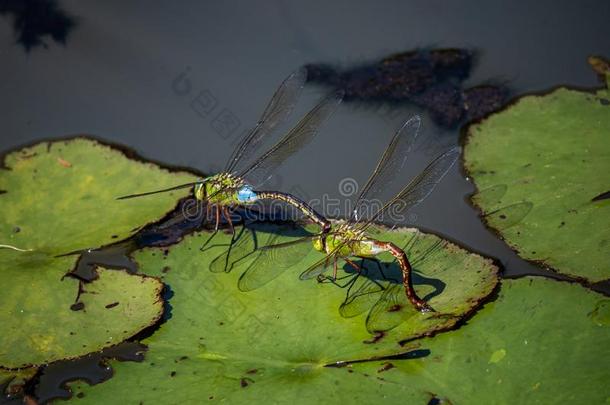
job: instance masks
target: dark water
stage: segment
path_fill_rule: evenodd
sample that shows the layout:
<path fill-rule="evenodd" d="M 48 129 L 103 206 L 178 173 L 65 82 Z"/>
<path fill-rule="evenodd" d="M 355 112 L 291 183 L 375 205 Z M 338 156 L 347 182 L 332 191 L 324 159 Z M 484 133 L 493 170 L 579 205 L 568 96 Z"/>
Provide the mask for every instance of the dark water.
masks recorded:
<path fill-rule="evenodd" d="M 27 4 L 44 4 L 52 18 L 44 24 L 37 18 L 24 25 L 29 15 L 13 1 L 0 2 L 0 151 L 49 137 L 86 133 L 129 146 L 150 159 L 212 173 L 222 168 L 238 135 L 255 122 L 279 82 L 294 69 L 306 63 L 331 63 L 346 67 L 419 47 L 461 47 L 477 50 L 479 57 L 467 85 L 493 81 L 507 83 L 514 95 L 545 90 L 560 84 L 588 87 L 597 86 L 596 78 L 585 61 L 589 54 L 610 55 L 610 1 L 469 2 L 465 3 L 436 1 L 340 2 L 285 2 L 281 1 L 228 3 L 186 2 L 125 2 L 34 1 Z M 418 109 L 405 107 L 391 114 L 374 109 L 343 106 L 314 142 L 281 169 L 272 186 L 308 198 L 342 198 L 337 187 L 343 178 L 353 178 L 362 186 L 396 127 Z M 508 276 L 545 273 L 517 257 L 503 242 L 486 230 L 466 198 L 474 189 L 455 166 L 435 192 L 409 215 L 409 223 L 442 234 L 484 254 L 500 259 Z M 457 143 L 458 133 L 437 128 L 424 114 L 424 137 L 435 151 Z M 302 113 L 313 105 L 322 90 L 307 89 L 297 112 Z M 218 114 L 232 117 L 238 125 L 234 133 L 218 130 Z M 203 96 L 214 106 L 210 112 L 194 109 L 191 100 Z M 434 155 L 421 149 L 413 159 L 417 168 Z M 177 90 L 172 84 L 181 73 L 187 76 L 191 86 Z M 60 25 L 69 20 L 68 30 Z"/>

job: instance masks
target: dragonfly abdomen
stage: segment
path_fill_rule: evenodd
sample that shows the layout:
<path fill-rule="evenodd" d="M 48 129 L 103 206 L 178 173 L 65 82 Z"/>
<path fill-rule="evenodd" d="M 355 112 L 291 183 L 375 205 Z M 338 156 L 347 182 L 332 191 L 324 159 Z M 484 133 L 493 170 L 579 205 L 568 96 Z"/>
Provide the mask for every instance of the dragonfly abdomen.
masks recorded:
<path fill-rule="evenodd" d="M 357 256 L 372 257 L 387 251 L 387 248 L 382 244 L 377 241 L 373 240 L 362 240 L 357 242 L 357 246 L 353 249 L 359 251 L 354 255 Z"/>
<path fill-rule="evenodd" d="M 307 204 L 299 199 L 289 194 L 280 192 L 270 191 L 260 191 L 256 193 L 258 199 L 276 200 L 284 202 L 296 208 L 315 223 L 322 227 L 322 232 L 325 233 L 330 229 L 331 223 Z"/>

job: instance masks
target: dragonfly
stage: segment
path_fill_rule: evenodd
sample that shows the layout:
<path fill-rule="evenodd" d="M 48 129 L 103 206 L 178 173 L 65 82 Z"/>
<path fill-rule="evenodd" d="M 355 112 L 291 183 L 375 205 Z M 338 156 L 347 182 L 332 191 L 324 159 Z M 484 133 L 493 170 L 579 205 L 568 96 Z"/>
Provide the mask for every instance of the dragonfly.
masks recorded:
<path fill-rule="evenodd" d="M 325 230 L 330 228 L 329 222 L 304 202 L 290 194 L 277 191 L 257 190 L 270 179 L 275 169 L 291 156 L 308 144 L 314 138 L 322 124 L 331 116 L 343 99 L 343 92 L 332 93 L 324 98 L 310 111 L 285 135 L 267 151 L 255 159 L 255 154 L 269 134 L 289 116 L 295 106 L 306 80 L 306 69 L 301 69 L 286 77 L 268 104 L 256 126 L 242 138 L 234 150 L 222 172 L 199 180 L 163 189 L 119 197 L 118 199 L 128 199 L 193 187 L 193 195 L 198 203 L 206 203 L 206 219 L 211 212 L 215 220 L 215 229 L 208 241 L 218 232 L 222 216 L 228 223 L 231 233 L 235 236 L 235 231 L 231 217 L 231 211 L 239 206 L 247 206 L 263 200 L 279 200 L 293 206 Z"/>
<path fill-rule="evenodd" d="M 397 261 L 402 273 L 402 284 L 407 298 L 414 308 L 422 312 L 434 311 L 432 307 L 418 296 L 413 286 L 411 275 L 412 267 L 405 252 L 392 242 L 378 240 L 366 233 L 367 229 L 386 214 L 390 213 L 397 217 L 424 200 L 442 180 L 459 156 L 460 148 L 456 146 L 437 157 L 418 175 L 384 204 L 370 204 L 378 200 L 386 189 L 396 183 L 397 175 L 403 167 L 419 133 L 422 119 L 418 116 L 414 116 L 403 124 L 395 134 L 359 195 L 348 220 L 320 233 L 306 236 L 295 240 L 261 247 L 257 257 L 240 277 L 237 287 L 243 291 L 249 291 L 260 287 L 273 279 L 303 258 L 295 254 L 295 247 L 306 242 L 312 243 L 315 250 L 325 255 L 306 270 L 299 277 L 303 280 L 314 278 L 327 271 L 332 264 L 334 280 L 337 276 L 338 261 L 342 260 L 360 273 L 362 268 L 351 258 L 373 258 L 385 252 L 391 254 Z"/>
<path fill-rule="evenodd" d="M 332 283 L 346 289 L 346 297 L 339 307 L 339 312 L 342 317 L 347 318 L 355 317 L 368 310 L 366 325 L 368 332 L 375 333 L 390 330 L 402 323 L 405 318 L 402 312 L 404 297 L 404 293 L 400 287 L 400 281 L 391 276 L 385 276 L 380 263 L 376 261 L 377 267 L 377 275 L 364 265 L 363 259 L 362 272 L 349 272 L 339 280 L 333 280 L 330 276 L 320 275 L 317 281 Z M 459 265 L 456 260 L 447 260 L 451 255 L 445 248 L 449 243 L 441 238 L 433 239 L 425 239 L 420 232 L 416 230 L 401 249 L 408 255 L 411 264 L 414 269 L 420 269 L 432 263 L 436 267 L 438 262 L 446 262 L 445 266 Z M 446 286 L 444 282 L 418 274 L 421 284 L 427 284 L 434 289 L 427 296 L 436 296 L 441 294 Z M 442 272 L 441 268 L 436 272 Z"/>

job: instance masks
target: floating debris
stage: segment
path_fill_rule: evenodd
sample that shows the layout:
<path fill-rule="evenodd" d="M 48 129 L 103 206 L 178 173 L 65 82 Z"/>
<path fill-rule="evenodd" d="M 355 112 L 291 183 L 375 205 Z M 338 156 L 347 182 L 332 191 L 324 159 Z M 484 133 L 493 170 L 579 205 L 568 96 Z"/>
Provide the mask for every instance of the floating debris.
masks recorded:
<path fill-rule="evenodd" d="M 395 54 L 372 63 L 344 70 L 340 69 L 328 64 L 306 64 L 309 81 L 345 91 L 344 101 L 387 102 L 395 104 L 410 103 L 428 110 L 436 123 L 444 127 L 452 128 L 465 121 L 476 120 L 502 107 L 507 100 L 508 90 L 505 86 L 486 84 L 466 89 L 462 89 L 462 83 L 469 75 L 474 62 L 474 53 L 467 49 L 446 49 L 418 50 Z"/>

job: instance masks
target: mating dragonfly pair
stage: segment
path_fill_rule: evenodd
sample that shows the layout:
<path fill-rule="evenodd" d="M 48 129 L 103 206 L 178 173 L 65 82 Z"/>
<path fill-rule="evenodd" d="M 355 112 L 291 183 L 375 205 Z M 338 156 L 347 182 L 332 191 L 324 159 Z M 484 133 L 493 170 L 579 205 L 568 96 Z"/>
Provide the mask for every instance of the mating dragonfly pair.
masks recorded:
<path fill-rule="evenodd" d="M 376 240 L 365 233 L 368 227 L 390 211 L 395 215 L 399 215 L 421 202 L 429 195 L 455 162 L 459 154 L 459 148 L 454 148 L 437 157 L 417 176 L 392 198 L 371 212 L 370 201 L 376 201 L 389 184 L 394 182 L 416 140 L 421 123 L 419 116 L 412 117 L 397 131 L 369 179 L 359 195 L 348 222 L 335 226 L 304 202 L 287 193 L 259 189 L 272 175 L 274 170 L 313 139 L 321 125 L 331 116 L 341 102 L 343 94 L 335 92 L 322 100 L 283 137 L 255 160 L 253 155 L 262 145 L 267 136 L 288 117 L 294 108 L 306 80 L 306 71 L 302 69 L 290 75 L 280 86 L 269 103 L 257 125 L 239 143 L 230 158 L 223 172 L 197 181 L 180 185 L 166 189 L 120 197 L 122 199 L 138 197 L 190 187 L 194 187 L 194 195 L 198 202 L 206 204 L 206 219 L 211 213 L 215 219 L 214 232 L 208 241 L 218 232 L 221 218 L 225 218 L 235 236 L 230 212 L 237 207 L 247 206 L 263 200 L 279 200 L 294 206 L 321 228 L 320 232 L 291 242 L 260 247 L 257 263 L 272 263 L 273 259 L 282 253 L 291 254 L 291 246 L 302 243 L 311 243 L 314 249 L 324 254 L 322 258 L 301 274 L 301 279 L 319 277 L 332 263 L 334 280 L 337 275 L 337 264 L 340 258 L 360 273 L 361 267 L 349 258 L 373 258 L 384 252 L 388 252 L 397 260 L 402 272 L 402 282 L 407 298 L 414 307 L 423 312 L 434 310 L 424 301 L 419 298 L 413 287 L 411 276 L 412 267 L 404 251 L 391 242 Z M 247 271 L 240 280 L 240 289 L 245 290 L 256 288 L 274 276 L 274 272 L 263 273 L 262 271 Z"/>

